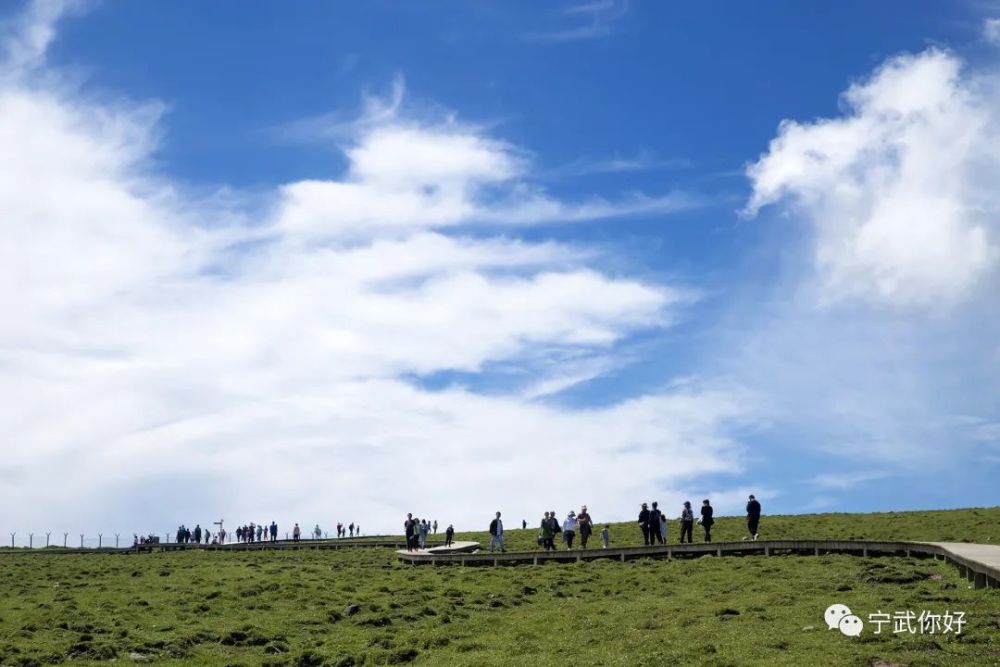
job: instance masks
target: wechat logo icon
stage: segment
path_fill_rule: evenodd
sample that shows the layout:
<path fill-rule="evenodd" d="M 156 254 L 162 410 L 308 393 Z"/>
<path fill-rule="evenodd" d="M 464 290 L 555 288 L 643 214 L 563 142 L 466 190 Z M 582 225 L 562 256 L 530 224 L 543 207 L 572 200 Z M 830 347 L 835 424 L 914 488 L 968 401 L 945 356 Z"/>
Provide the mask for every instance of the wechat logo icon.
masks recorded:
<path fill-rule="evenodd" d="M 863 629 L 863 622 L 858 616 L 854 615 L 846 605 L 840 604 L 833 604 L 828 607 L 824 613 L 824 617 L 828 630 L 839 629 L 841 633 L 847 636 L 855 637 L 860 636 Z"/>

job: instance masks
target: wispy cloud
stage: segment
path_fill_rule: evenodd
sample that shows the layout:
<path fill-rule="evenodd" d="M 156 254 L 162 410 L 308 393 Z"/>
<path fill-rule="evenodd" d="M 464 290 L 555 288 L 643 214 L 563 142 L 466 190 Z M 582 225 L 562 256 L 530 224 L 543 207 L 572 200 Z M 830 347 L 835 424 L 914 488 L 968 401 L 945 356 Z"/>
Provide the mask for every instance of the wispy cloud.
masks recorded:
<path fill-rule="evenodd" d="M 1000 46 L 1000 18 L 988 18 L 984 20 L 983 27 L 983 38 L 989 43 L 995 45 Z"/>
<path fill-rule="evenodd" d="M 825 473 L 814 477 L 805 482 L 808 485 L 818 487 L 822 489 L 846 490 L 864 483 L 882 480 L 891 476 L 891 472 L 883 470 L 857 470 L 839 473 Z"/>
<path fill-rule="evenodd" d="M 555 15 L 553 22 L 558 26 L 548 30 L 529 32 L 524 35 L 525 40 L 547 42 L 571 42 L 603 38 L 613 34 L 616 23 L 625 17 L 628 11 L 628 0 L 596 0 L 596 1 L 572 6 L 562 10 Z"/>
<path fill-rule="evenodd" d="M 666 158 L 660 157 L 651 151 L 640 151 L 633 155 L 598 158 L 583 157 L 566 164 L 549 169 L 536 174 L 538 178 L 565 178 L 599 174 L 637 172 L 661 169 L 685 169 L 693 166 L 693 162 L 689 159 L 680 157 Z"/>

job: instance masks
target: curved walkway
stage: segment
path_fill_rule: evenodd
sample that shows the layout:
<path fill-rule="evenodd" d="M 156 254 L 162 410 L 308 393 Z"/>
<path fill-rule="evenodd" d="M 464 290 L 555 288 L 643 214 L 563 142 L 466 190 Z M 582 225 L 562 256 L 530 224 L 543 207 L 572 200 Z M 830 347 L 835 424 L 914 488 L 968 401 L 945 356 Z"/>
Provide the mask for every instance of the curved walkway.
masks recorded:
<path fill-rule="evenodd" d="M 977 544 L 892 541 L 782 540 L 770 541 L 686 544 L 685 545 L 633 546 L 602 549 L 495 553 L 485 552 L 449 554 L 397 551 L 398 558 L 407 564 L 453 564 L 465 566 L 482 565 L 492 566 L 526 564 L 536 565 L 548 562 L 576 562 L 606 558 L 623 561 L 641 558 L 685 558 L 709 555 L 717 556 L 761 554 L 767 556 L 786 553 L 818 555 L 832 553 L 845 553 L 863 556 L 892 555 L 932 557 L 954 563 L 976 588 L 1000 587 L 1000 546 Z"/>

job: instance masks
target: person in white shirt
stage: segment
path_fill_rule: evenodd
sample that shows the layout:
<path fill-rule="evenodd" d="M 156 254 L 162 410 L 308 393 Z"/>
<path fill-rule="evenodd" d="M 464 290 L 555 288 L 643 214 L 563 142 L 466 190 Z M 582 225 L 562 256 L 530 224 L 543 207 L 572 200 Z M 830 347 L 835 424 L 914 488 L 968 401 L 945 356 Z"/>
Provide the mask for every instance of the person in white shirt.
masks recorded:
<path fill-rule="evenodd" d="M 567 545 L 567 548 L 571 550 L 573 547 L 573 543 L 578 523 L 575 513 L 571 510 L 563 523 L 563 538 Z"/>

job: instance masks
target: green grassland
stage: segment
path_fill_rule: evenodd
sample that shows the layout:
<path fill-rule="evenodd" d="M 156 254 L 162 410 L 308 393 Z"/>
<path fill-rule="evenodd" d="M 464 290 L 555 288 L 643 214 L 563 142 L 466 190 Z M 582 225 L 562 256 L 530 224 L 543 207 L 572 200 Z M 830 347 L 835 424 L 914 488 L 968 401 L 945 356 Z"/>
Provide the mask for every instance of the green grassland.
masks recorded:
<path fill-rule="evenodd" d="M 8 552 L 0 556 L 0 665 L 93 664 L 312 665 L 450 664 L 455 665 L 935 665 L 1000 664 L 1000 590 L 973 590 L 951 565 L 929 559 L 863 558 L 848 555 L 651 559 L 503 567 L 416 567 L 399 564 L 390 548 L 365 549 L 137 554 L 47 555 Z M 764 517 L 763 537 L 1000 541 L 1000 508 L 940 512 Z M 851 639 L 823 625 L 823 610 L 834 602 L 846 604 L 865 620 L 874 611 L 965 611 L 967 623 L 961 635 L 871 635 Z M 742 521 L 725 518 L 719 522 L 716 541 L 742 538 Z M 535 529 L 508 532 L 508 548 L 534 548 Z M 613 524 L 613 540 L 619 544 L 641 541 L 636 525 Z"/>

